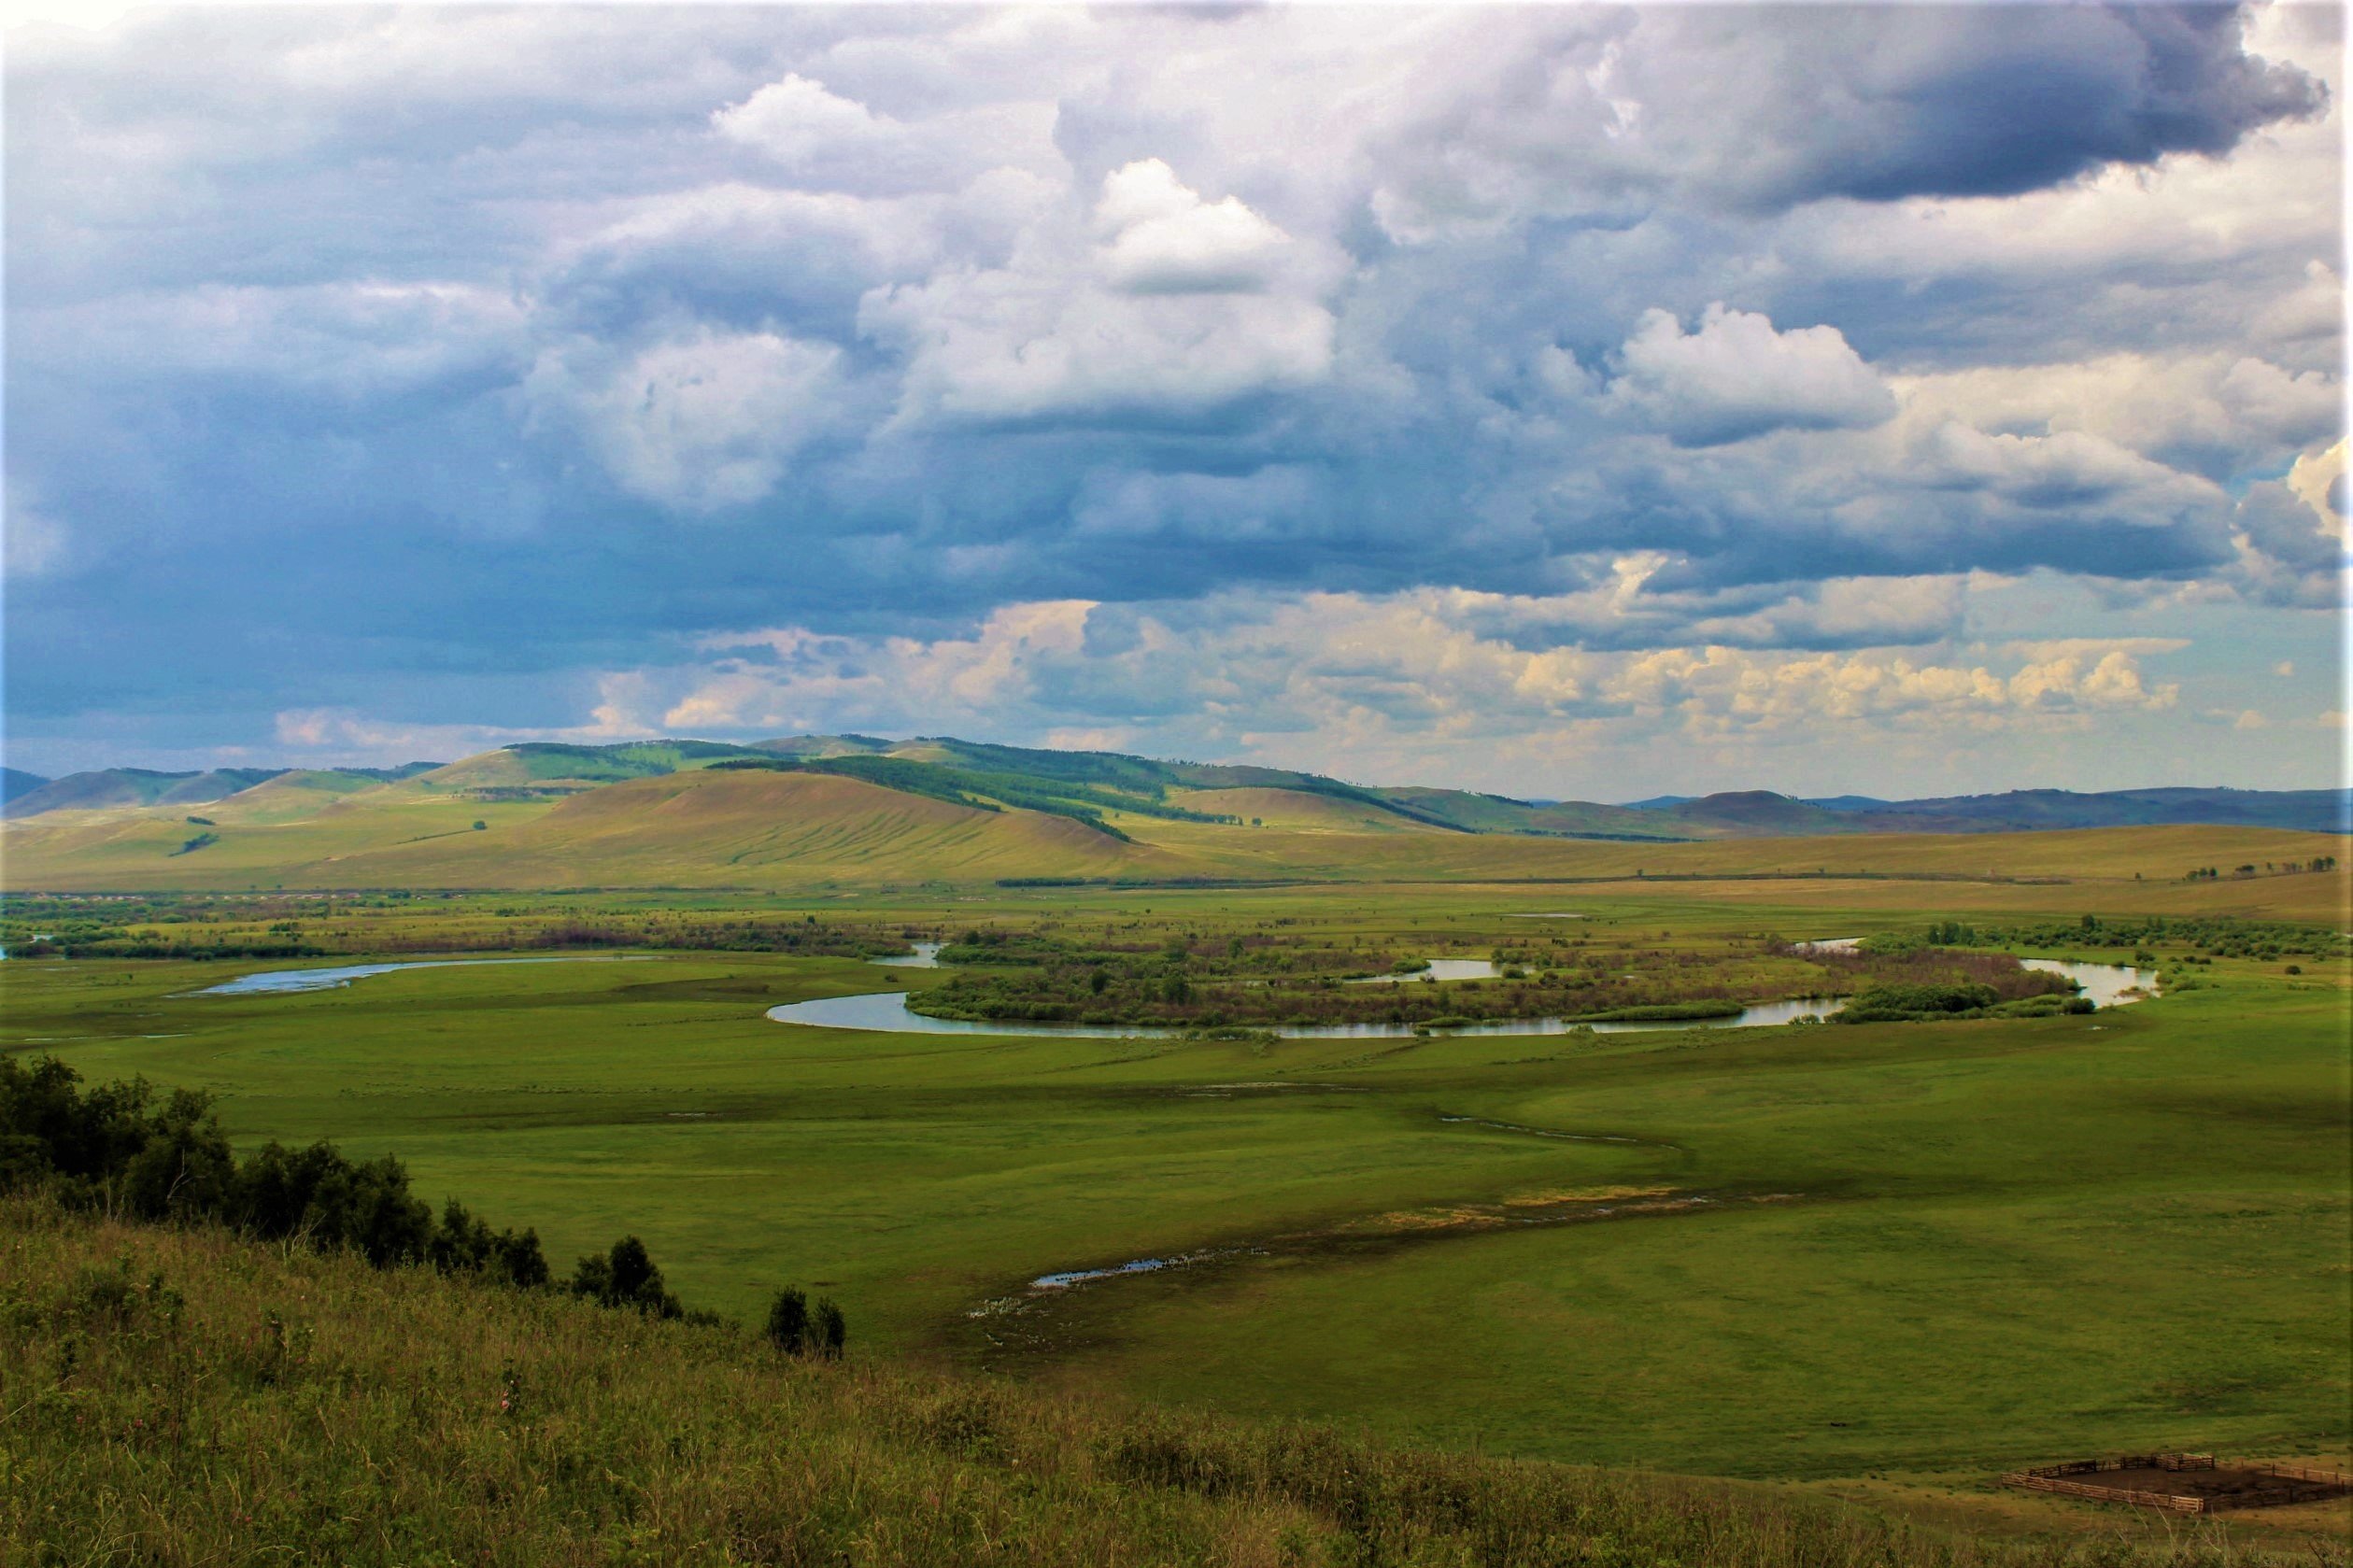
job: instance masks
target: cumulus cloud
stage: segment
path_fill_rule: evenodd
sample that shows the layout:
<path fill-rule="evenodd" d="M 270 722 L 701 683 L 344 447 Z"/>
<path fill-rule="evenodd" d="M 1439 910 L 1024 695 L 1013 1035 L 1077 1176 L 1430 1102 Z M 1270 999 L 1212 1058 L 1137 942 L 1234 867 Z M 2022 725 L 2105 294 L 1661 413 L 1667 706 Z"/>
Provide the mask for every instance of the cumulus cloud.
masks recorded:
<path fill-rule="evenodd" d="M 2077 431 L 2126 448 L 2156 461 L 2223 479 L 2252 470 L 2273 470 L 2311 442 L 2333 434 L 2343 415 L 2343 388 L 2337 377 L 2321 370 L 2292 371 L 2256 356 L 2224 352 L 2167 358 L 2133 353 L 2057 364 L 1990 365 L 1904 379 L 1900 389 L 1912 409 L 1939 412 L 1967 427 L 2020 435 Z"/>
<path fill-rule="evenodd" d="M 1300 389 L 1324 380 L 1333 366 L 1336 320 L 1317 297 L 1327 265 L 1232 197 L 1209 204 L 1155 160 L 1116 169 L 1105 178 L 1093 218 L 1105 242 L 1089 248 L 1077 233 L 1044 221 L 1027 234 L 1005 268 L 937 274 L 928 283 L 876 290 L 860 307 L 860 330 L 907 359 L 900 418 L 999 424 L 1050 420 L 1193 418 L 1252 396 Z"/>
<path fill-rule="evenodd" d="M 825 431 L 839 413 L 841 349 L 831 345 L 801 342 L 771 332 L 727 335 L 706 331 L 655 345 L 615 363 L 594 349 L 570 356 L 556 350 L 543 356 L 528 386 L 538 407 L 572 418 L 591 451 L 622 488 L 645 500 L 688 511 L 709 511 L 756 502 L 776 487 L 795 452 Z"/>
<path fill-rule="evenodd" d="M 802 186 L 833 187 L 874 193 L 897 190 L 950 190 L 992 168 L 1058 169 L 1063 162 L 1052 140 L 1056 116 L 1051 104 L 1036 101 L 1003 103 L 950 109 L 910 121 L 877 114 L 862 102 L 836 93 L 819 80 L 789 73 L 711 115 L 712 129 L 723 139 L 758 151 Z"/>
<path fill-rule="evenodd" d="M 1098 229 L 1106 236 L 1100 253 L 1104 275 L 1113 287 L 1142 294 L 1252 291 L 1266 287 L 1291 237 L 1232 195 L 1212 204 L 1180 182 L 1167 163 L 1153 158 L 1127 165 L 1107 177 L 1095 216 Z"/>
<path fill-rule="evenodd" d="M 2317 609 L 2335 608 L 2346 603 L 2353 555 L 2344 508 L 2346 442 L 2340 440 L 2325 450 L 2301 455 L 2283 479 L 2251 485 L 2234 511 L 2234 542 L 2240 553 L 2239 586 L 2246 594 L 2261 602 Z"/>
<path fill-rule="evenodd" d="M 1595 741 L 1647 735 L 1864 731 L 2066 732 L 2110 713 L 2157 713 L 2178 703 L 2180 684 L 2149 680 L 2141 660 L 2180 651 L 2179 640 L 2091 640 L 2006 645 L 1963 662 L 1883 646 L 1808 653 L 1702 643 L 1614 653 L 1495 635 L 1502 623 L 1535 624 L 1555 612 L 1540 603 L 1425 592 L 1380 597 L 1320 594 L 1282 600 L 1235 600 L 1193 606 L 1119 607 L 1070 600 L 1005 607 L 967 634 L 936 639 L 830 637 L 796 628 L 708 639 L 716 664 L 671 672 L 685 689 L 662 719 L 672 728 L 937 731 L 977 705 L 1005 717 L 1013 733 L 1039 735 L 1090 727 L 1269 759 L 1327 755 L 1344 738 L 1394 754 L 1567 727 Z"/>
<path fill-rule="evenodd" d="M 1678 445 L 1707 446 L 1740 441 L 1780 429 L 1813 430 L 1869 428 L 1893 417 L 1895 398 L 1834 327 L 1819 326 L 1778 332 L 1764 315 L 1729 310 L 1719 302 L 1709 305 L 1688 334 L 1670 312 L 1646 310 L 1619 353 L 1619 373 L 1605 394 L 1609 403 L 1669 434 Z"/>

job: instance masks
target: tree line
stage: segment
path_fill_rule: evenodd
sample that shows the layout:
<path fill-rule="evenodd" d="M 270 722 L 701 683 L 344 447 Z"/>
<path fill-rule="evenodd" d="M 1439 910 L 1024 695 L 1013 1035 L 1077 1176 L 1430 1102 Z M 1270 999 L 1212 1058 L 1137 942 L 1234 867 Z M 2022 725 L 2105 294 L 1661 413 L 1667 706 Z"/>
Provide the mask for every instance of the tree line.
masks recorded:
<path fill-rule="evenodd" d="M 423 1266 L 511 1289 L 562 1291 L 606 1307 L 708 1324 L 721 1321 L 715 1313 L 686 1309 L 638 1236 L 626 1235 L 604 1252 L 581 1257 L 568 1280 L 555 1278 L 535 1229 L 492 1228 L 452 1197 L 438 1215 L 413 1192 L 405 1165 L 393 1155 L 356 1163 L 325 1140 L 292 1150 L 274 1140 L 238 1160 L 206 1094 L 182 1089 L 160 1093 L 143 1079 L 82 1088 L 78 1072 L 52 1056 L 29 1065 L 0 1055 L 0 1190 L 46 1189 L 64 1204 L 152 1222 L 220 1224 L 252 1238 L 355 1254 L 376 1267 Z M 773 1304 L 767 1335 L 783 1349 L 801 1355 L 838 1358 L 846 1339 L 846 1318 L 830 1300 L 811 1305 L 798 1289 L 785 1287 Z"/>

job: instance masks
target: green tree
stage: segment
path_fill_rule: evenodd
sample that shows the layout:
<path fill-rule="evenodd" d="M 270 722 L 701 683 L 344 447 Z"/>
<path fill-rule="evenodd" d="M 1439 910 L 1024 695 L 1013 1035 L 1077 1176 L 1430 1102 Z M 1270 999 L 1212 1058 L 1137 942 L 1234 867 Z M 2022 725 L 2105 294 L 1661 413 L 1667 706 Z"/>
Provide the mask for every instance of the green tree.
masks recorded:
<path fill-rule="evenodd" d="M 796 1355 L 802 1354 L 809 1348 L 812 1325 L 806 1297 L 799 1288 L 787 1286 L 778 1291 L 771 1306 L 766 1325 L 767 1337 L 782 1351 Z"/>
<path fill-rule="evenodd" d="M 846 1340 L 846 1320 L 840 1307 L 829 1298 L 820 1298 L 814 1310 L 812 1325 L 811 1345 L 813 1352 L 829 1360 L 841 1359 Z"/>

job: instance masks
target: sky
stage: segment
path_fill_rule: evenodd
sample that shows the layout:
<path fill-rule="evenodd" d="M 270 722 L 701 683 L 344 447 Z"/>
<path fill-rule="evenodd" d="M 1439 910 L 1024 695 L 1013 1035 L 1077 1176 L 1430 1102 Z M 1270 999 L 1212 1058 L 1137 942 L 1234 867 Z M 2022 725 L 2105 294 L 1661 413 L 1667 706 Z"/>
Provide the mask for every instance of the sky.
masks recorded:
<path fill-rule="evenodd" d="M 1602 800 L 1733 788 L 1911 797 L 2034 786 L 2328 786 L 2344 770 L 2343 15 L 2337 7 L 1690 6 L 129 7 L 16 0 L 6 39 L 5 755 L 19 770 L 395 763 L 534 740 L 922 734 L 1310 768 L 1354 779 Z"/>

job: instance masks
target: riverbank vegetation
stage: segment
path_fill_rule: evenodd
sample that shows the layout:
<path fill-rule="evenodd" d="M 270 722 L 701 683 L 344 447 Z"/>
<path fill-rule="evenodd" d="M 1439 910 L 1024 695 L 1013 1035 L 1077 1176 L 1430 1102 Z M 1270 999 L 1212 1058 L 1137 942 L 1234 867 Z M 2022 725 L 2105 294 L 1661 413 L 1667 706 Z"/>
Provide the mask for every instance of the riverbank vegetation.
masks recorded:
<path fill-rule="evenodd" d="M 1698 1020 L 1734 1015 L 1751 1003 L 1886 990 L 1924 1015 L 1959 1010 L 1925 999 L 1930 990 L 1965 988 L 1976 1012 L 2048 996 L 2053 1009 L 2074 994 L 2072 981 L 2023 968 L 2010 955 L 1905 943 L 1886 948 L 1826 949 L 1752 935 L 1698 947 L 1562 934 L 1492 949 L 1492 978 L 1414 979 L 1428 960 L 1387 947 L 1340 946 L 1276 934 L 1230 935 L 1222 940 L 1180 932 L 1155 943 L 1127 933 L 1077 940 L 1042 933 L 972 930 L 940 950 L 939 962 L 958 970 L 943 982 L 910 995 L 911 1010 L 943 1020 L 1207 1028 L 1403 1024 L 1440 1027 L 1547 1016 L 1595 1022 Z"/>

